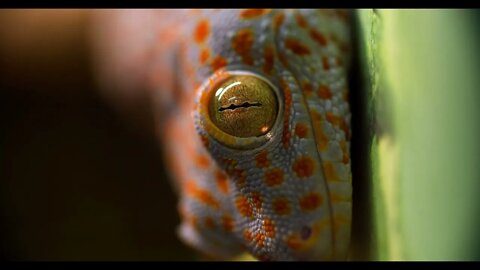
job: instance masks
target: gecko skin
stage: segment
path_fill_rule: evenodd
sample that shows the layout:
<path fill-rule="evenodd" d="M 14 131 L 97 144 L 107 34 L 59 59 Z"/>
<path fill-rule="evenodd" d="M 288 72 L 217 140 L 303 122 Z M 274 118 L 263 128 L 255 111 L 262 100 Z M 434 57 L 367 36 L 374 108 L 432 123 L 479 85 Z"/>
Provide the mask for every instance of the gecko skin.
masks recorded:
<path fill-rule="evenodd" d="M 105 34 L 110 40 L 110 52 L 117 66 L 125 65 L 122 84 L 143 84 L 149 90 L 156 109 L 158 136 L 166 151 L 166 157 L 179 198 L 179 212 L 183 221 L 178 230 L 180 238 L 195 249 L 217 258 L 228 258 L 247 251 L 260 260 L 339 260 L 347 258 L 350 238 L 352 192 L 349 148 L 350 142 L 350 114 L 348 102 L 347 74 L 350 46 L 349 12 L 342 10 L 247 10 L 127 10 L 115 11 L 115 29 Z"/>

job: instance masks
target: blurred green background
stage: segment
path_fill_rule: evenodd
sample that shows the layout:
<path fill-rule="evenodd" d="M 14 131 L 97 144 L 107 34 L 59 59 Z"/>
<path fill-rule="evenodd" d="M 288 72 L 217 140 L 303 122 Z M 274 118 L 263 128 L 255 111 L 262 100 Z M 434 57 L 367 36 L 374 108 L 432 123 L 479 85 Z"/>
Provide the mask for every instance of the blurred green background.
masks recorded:
<path fill-rule="evenodd" d="M 11 260 L 189 260 L 199 258 L 176 237 L 175 230 L 179 220 L 176 208 L 176 199 L 163 168 L 161 150 L 152 134 L 151 118 L 134 115 L 128 123 L 99 97 L 86 40 L 89 24 L 87 10 L 0 10 L 0 257 Z M 480 203 L 476 193 L 480 190 L 479 120 L 480 82 L 480 13 L 476 10 L 384 10 L 362 9 L 355 12 L 356 51 L 351 86 L 353 138 L 352 143 L 352 165 L 354 192 L 351 259 L 357 260 L 480 260 L 480 234 L 477 229 L 480 219 Z"/>
<path fill-rule="evenodd" d="M 478 10 L 361 10 L 357 13 L 361 66 L 365 81 L 362 92 L 365 96 L 368 121 L 372 122 L 373 132 L 370 155 L 372 178 L 371 187 L 374 212 L 372 219 L 373 258 L 382 260 L 480 260 L 480 233 L 478 229 L 480 218 L 480 203 L 477 193 L 480 189 L 480 144 L 479 140 L 480 122 L 478 118 L 480 95 L 480 19 Z"/>

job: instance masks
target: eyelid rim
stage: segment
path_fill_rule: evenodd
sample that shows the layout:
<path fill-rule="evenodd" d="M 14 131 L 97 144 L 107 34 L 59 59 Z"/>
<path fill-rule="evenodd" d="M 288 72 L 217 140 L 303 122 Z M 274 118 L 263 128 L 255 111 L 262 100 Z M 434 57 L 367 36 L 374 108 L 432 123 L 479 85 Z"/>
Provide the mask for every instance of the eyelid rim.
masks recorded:
<path fill-rule="evenodd" d="M 217 70 L 213 75 L 206 79 L 200 88 L 199 95 L 199 100 L 197 110 L 199 114 L 199 118 L 195 121 L 198 126 L 203 129 L 206 134 L 225 147 L 232 149 L 247 150 L 261 147 L 274 138 L 274 134 L 279 131 L 282 125 L 283 109 L 284 111 L 283 97 L 279 87 L 260 72 L 242 67 L 230 67 Z M 249 76 L 253 76 L 262 80 L 270 86 L 274 93 L 277 100 L 278 109 L 275 121 L 270 131 L 263 135 L 256 137 L 237 137 L 224 132 L 215 125 L 210 118 L 209 111 L 209 105 L 210 99 L 215 92 L 217 86 L 221 84 L 226 80 L 236 75 Z"/>

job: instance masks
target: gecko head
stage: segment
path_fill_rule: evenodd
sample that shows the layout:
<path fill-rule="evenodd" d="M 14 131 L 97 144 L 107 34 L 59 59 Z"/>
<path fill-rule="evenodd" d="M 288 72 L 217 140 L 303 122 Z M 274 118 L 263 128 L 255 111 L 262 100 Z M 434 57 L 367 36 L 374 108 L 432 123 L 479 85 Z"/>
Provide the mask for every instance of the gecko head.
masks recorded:
<path fill-rule="evenodd" d="M 211 36 L 205 43 L 216 54 L 197 68 L 195 75 L 204 83 L 199 87 L 195 86 L 197 96 L 193 115 L 196 130 L 203 145 L 217 168 L 227 175 L 229 188 L 228 199 L 224 199 L 225 207 L 233 212 L 234 223 L 232 231 L 246 249 L 256 257 L 263 260 L 304 260 L 327 259 L 343 255 L 349 235 L 348 227 L 350 209 L 349 198 L 350 190 L 349 175 L 347 107 L 341 93 L 345 85 L 342 61 L 332 62 L 332 51 L 336 53 L 338 48 L 333 44 L 327 48 L 326 35 L 317 32 L 324 27 L 323 20 L 329 18 L 306 12 L 315 27 L 307 31 L 296 25 L 299 17 L 295 11 L 272 11 L 260 19 L 243 20 L 233 11 L 229 11 L 210 20 Z M 193 57 L 202 56 L 203 47 L 192 50 Z M 342 206 L 333 212 L 332 200 Z M 335 190 L 328 190 L 329 183 L 335 183 Z M 336 220 L 342 215 L 347 218 Z"/>
<path fill-rule="evenodd" d="M 227 175 L 232 187 L 230 197 L 237 211 L 235 221 L 236 234 L 244 240 L 243 244 L 256 257 L 264 260 L 305 259 L 320 258 L 327 248 L 329 241 L 319 241 L 320 237 L 328 240 L 326 219 L 319 220 L 319 216 L 326 216 L 326 198 L 313 182 L 309 183 L 306 179 L 318 177 L 320 165 L 313 157 L 316 149 L 312 148 L 306 152 L 298 153 L 296 146 L 286 147 L 290 140 L 287 131 L 289 116 L 294 115 L 291 101 L 291 92 L 298 92 L 300 87 L 293 81 L 288 86 L 272 77 L 264 76 L 260 71 L 238 69 L 219 70 L 206 80 L 201 89 L 195 114 L 195 126 L 201 137 L 208 139 L 207 150 L 216 163 Z M 297 183 L 307 183 L 307 186 L 296 186 Z"/>

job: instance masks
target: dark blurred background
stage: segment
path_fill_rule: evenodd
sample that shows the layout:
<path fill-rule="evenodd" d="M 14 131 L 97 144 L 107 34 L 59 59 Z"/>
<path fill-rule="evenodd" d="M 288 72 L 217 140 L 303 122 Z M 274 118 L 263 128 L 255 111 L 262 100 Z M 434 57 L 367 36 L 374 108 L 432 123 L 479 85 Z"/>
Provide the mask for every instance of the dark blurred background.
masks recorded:
<path fill-rule="evenodd" d="M 0 249 L 1 258 L 11 260 L 182 260 L 192 258 L 193 253 L 177 239 L 175 230 L 179 222 L 176 206 L 176 198 L 163 168 L 161 152 L 147 124 L 140 128 L 127 123 L 100 98 L 92 74 L 86 36 L 88 27 L 88 10 L 0 10 L 0 17 Z"/>

